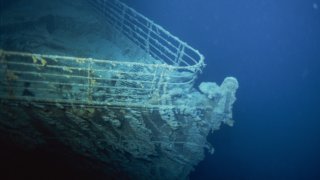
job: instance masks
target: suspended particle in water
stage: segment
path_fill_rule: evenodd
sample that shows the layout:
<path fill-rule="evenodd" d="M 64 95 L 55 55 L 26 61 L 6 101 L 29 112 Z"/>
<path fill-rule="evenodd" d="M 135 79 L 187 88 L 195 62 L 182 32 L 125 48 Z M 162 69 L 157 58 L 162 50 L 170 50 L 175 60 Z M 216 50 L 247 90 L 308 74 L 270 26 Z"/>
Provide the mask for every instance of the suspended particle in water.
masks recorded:
<path fill-rule="evenodd" d="M 317 3 L 313 3 L 313 9 L 318 10 L 318 8 L 319 8 Z"/>

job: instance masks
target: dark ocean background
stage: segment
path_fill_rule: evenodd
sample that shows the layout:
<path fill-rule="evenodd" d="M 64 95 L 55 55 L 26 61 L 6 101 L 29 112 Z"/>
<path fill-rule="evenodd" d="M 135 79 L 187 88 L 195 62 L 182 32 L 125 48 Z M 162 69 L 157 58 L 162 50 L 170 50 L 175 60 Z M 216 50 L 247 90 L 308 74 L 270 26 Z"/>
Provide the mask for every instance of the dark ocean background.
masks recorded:
<path fill-rule="evenodd" d="M 241 180 L 287 179 L 316 180 L 320 179 L 320 0 L 172 0 L 122 0 L 127 4 L 162 26 L 173 34 L 197 49 L 206 57 L 205 63 L 208 65 L 198 79 L 198 84 L 203 81 L 213 81 L 220 84 L 226 76 L 233 76 L 238 79 L 240 86 L 237 92 L 237 100 L 233 108 L 235 124 L 233 128 L 225 126 L 207 138 L 216 149 L 213 155 L 207 154 L 205 160 L 200 163 L 190 175 L 190 179 Z M 49 175 L 55 177 L 55 172 L 70 174 L 70 179 L 76 175 L 89 179 L 93 178 L 91 173 L 85 176 L 81 172 L 73 171 L 73 163 L 67 163 L 58 155 L 53 154 L 49 159 L 55 165 L 47 165 L 47 155 L 36 152 L 32 154 L 12 151 L 11 143 L 6 150 L 6 145 L 0 144 L 1 151 L 8 153 L 2 156 L 9 156 L 12 164 L 4 164 L 0 162 L 1 166 L 23 167 L 28 171 L 41 173 L 39 169 L 57 168 L 57 171 L 43 171 L 46 180 Z M 28 168 L 30 162 L 39 164 Z M 99 172 L 94 172 L 95 176 L 100 176 Z M 1 0 L 0 2 L 11 2 L 8 0 Z M 61 149 L 61 154 L 66 150 Z"/>
<path fill-rule="evenodd" d="M 258 0 L 168 0 L 154 1 L 146 0 L 132 1 L 126 0 L 125 2 L 167 29 L 175 35 L 201 51 L 205 56 L 207 66 L 198 81 L 213 81 L 221 83 L 225 76 L 234 76 L 238 79 L 240 84 L 234 109 L 235 126 L 231 128 L 225 126 L 208 138 L 215 148 L 214 156 L 208 155 L 204 161 L 199 164 L 191 175 L 191 179 L 320 179 L 320 52 L 320 0 L 270 0 L 266 1 Z"/>

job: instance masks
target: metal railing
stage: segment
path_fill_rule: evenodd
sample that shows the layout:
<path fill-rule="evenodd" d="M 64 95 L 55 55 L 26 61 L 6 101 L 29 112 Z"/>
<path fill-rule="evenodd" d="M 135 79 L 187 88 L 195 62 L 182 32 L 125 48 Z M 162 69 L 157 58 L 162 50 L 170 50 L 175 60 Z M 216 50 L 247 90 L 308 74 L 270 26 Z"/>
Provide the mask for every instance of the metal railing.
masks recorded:
<path fill-rule="evenodd" d="M 142 63 L 139 59 L 128 62 L 114 60 L 110 60 L 50 55 L 0 50 L 0 99 L 9 100 L 40 102 L 40 103 L 62 105 L 60 104 L 95 106 L 107 105 L 110 106 L 145 107 L 150 108 L 171 106 L 169 89 L 177 88 L 191 88 L 198 74 L 204 66 L 204 58 L 199 52 L 180 40 L 158 25 L 126 5 L 117 0 L 89 0 L 98 12 L 103 14 L 104 19 L 118 31 L 143 49 L 161 63 Z"/>
<path fill-rule="evenodd" d="M 164 64 L 148 64 L 132 62 L 123 62 L 108 60 L 51 55 L 47 55 L 0 50 L 0 99 L 36 101 L 46 103 L 81 105 L 102 105 L 125 106 L 142 106 L 147 107 L 166 106 L 163 102 L 167 89 L 171 86 L 184 86 L 190 84 L 190 79 L 184 79 L 178 74 L 172 74 L 176 69 L 176 67 Z"/>
<path fill-rule="evenodd" d="M 178 66 L 185 70 L 187 69 L 195 73 L 201 71 L 204 65 L 204 56 L 198 51 L 176 37 L 162 27 L 136 11 L 132 8 L 123 3 L 118 0 L 87 0 L 94 8 L 97 12 L 101 14 L 105 17 L 105 21 L 113 27 L 119 32 L 124 35 L 147 52 L 148 54 L 152 55 L 155 59 L 162 60 L 167 64 L 171 65 Z"/>

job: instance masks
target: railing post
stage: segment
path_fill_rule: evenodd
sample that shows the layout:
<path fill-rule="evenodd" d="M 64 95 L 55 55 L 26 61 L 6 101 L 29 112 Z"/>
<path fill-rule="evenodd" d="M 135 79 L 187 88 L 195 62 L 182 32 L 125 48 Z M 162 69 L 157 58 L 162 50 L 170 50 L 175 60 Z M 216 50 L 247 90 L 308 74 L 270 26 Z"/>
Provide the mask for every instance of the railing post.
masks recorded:
<path fill-rule="evenodd" d="M 88 102 L 90 102 L 91 103 L 93 99 L 92 97 L 93 95 L 93 86 L 95 82 L 95 80 L 93 78 L 92 60 L 92 58 L 88 58 L 89 62 L 88 63 L 88 68 L 87 72 L 88 78 Z"/>

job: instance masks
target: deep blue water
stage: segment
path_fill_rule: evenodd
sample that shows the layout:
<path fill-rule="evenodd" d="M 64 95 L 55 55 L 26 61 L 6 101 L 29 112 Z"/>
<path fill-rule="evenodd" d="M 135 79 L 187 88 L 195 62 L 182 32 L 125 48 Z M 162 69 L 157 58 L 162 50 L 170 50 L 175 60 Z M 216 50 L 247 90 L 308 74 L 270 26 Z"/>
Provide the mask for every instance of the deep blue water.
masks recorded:
<path fill-rule="evenodd" d="M 191 175 L 191 179 L 293 179 L 320 179 L 320 35 L 320 0 L 227 0 L 134 0 L 123 0 L 129 5 L 156 22 L 203 53 L 206 58 L 206 68 L 197 81 L 214 81 L 220 83 L 227 76 L 235 76 L 239 81 L 240 87 L 237 93 L 237 100 L 233 110 L 236 123 L 232 128 L 224 126 L 208 138 L 215 148 L 215 155 L 207 155 L 206 159 L 198 165 Z M 17 156 L 10 148 L 7 152 L 24 163 L 19 167 L 28 167 L 30 162 L 38 162 L 43 167 L 45 154 L 40 156 L 38 160 L 32 157 L 39 157 L 38 151 L 33 153 L 37 155 L 25 155 Z M 54 165 L 50 165 L 47 169 L 54 167 L 65 173 L 73 166 L 53 155 Z M 67 172 L 73 174 L 77 174 L 80 172 Z M 14 169 L 17 164 L 11 165 Z"/>
<path fill-rule="evenodd" d="M 210 136 L 209 141 L 215 146 L 215 154 L 208 157 L 197 166 L 195 171 L 191 174 L 191 179 L 320 179 L 320 82 L 320 0 L 270 0 L 266 1 L 258 0 L 200 0 L 170 0 L 152 1 L 146 0 L 132 1 L 126 0 L 125 2 L 163 26 L 174 34 L 199 50 L 205 55 L 207 67 L 198 81 L 214 81 L 221 83 L 225 76 L 234 76 L 239 80 L 240 88 L 237 93 L 237 101 L 234 107 L 235 126 L 231 128 L 225 126 L 219 131 Z"/>

